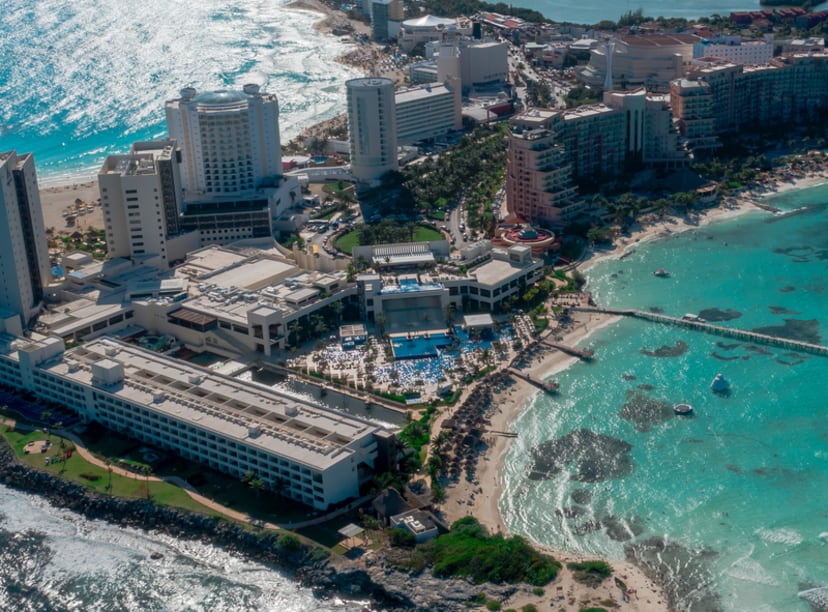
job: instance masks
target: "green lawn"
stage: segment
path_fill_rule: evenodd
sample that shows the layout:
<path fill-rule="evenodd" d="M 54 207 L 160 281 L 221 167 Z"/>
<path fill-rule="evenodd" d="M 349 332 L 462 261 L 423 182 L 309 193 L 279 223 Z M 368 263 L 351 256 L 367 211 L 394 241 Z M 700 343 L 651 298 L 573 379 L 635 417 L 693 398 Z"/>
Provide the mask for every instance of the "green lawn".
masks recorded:
<path fill-rule="evenodd" d="M 107 469 L 87 462 L 76 451 L 69 459 L 46 465 L 47 457 L 59 457 L 73 446 L 71 442 L 64 441 L 66 448 L 61 447 L 61 438 L 53 435 L 48 437 L 52 440 L 52 447 L 45 453 L 25 454 L 23 448 L 29 441 L 47 440 L 47 434 L 41 431 L 25 433 L 14 431 L 6 431 L 3 427 L 2 434 L 21 462 L 31 467 L 49 472 L 103 494 L 110 493 L 116 496 L 128 498 L 146 498 L 148 485 L 150 495 L 156 503 L 204 514 L 214 514 L 211 510 L 196 502 L 179 487 L 167 483 L 151 482 L 147 483 L 144 479 L 130 479 L 113 473 L 111 477 L 111 490 L 107 490 L 110 476 Z"/>
<path fill-rule="evenodd" d="M 417 226 L 414 236 L 414 241 L 432 241 L 443 240 L 444 238 L 443 234 L 436 230 L 427 227 L 421 226 Z"/>
<path fill-rule="evenodd" d="M 148 482 L 143 477 L 135 479 L 109 473 L 107 469 L 87 462 L 76 451 L 65 461 L 46 464 L 47 458 L 61 456 L 75 446 L 70 440 L 64 440 L 53 434 L 49 436 L 53 445 L 44 453 L 24 454 L 24 446 L 31 441 L 47 440 L 45 431 L 19 432 L 0 425 L 0 433 L 21 462 L 35 469 L 46 471 L 100 493 L 126 498 L 139 499 L 147 497 L 147 488 L 154 503 L 227 520 L 232 520 L 193 500 L 181 487 L 164 482 Z M 277 523 L 303 521 L 309 518 L 312 510 L 308 507 L 280 498 L 277 494 L 267 491 L 256 492 L 236 478 L 209 470 L 200 465 L 173 455 L 159 467 L 155 476 L 177 476 L 185 480 L 197 474 L 204 481 L 195 488 L 203 495 L 228 508 L 267 522 Z M 106 435 L 94 436 L 88 446 L 99 458 L 108 458 L 114 464 L 122 454 L 142 444 L 115 432 L 106 432 Z M 310 538 L 321 537 L 315 543 L 328 548 L 332 535 L 321 525 L 318 531 L 311 530 Z M 254 529 L 243 522 L 242 527 Z"/>
<path fill-rule="evenodd" d="M 360 246 L 358 229 L 355 229 L 340 236 L 334 243 L 335 247 L 347 255 L 351 255 L 352 251 L 355 246 Z M 418 225 L 415 230 L 413 238 L 415 242 L 426 241 L 435 241 L 444 239 L 443 233 L 428 227 Z"/>
<path fill-rule="evenodd" d="M 341 251 L 348 255 L 351 255 L 353 248 L 359 245 L 359 230 L 355 229 L 342 235 L 335 241 L 334 246 Z"/>

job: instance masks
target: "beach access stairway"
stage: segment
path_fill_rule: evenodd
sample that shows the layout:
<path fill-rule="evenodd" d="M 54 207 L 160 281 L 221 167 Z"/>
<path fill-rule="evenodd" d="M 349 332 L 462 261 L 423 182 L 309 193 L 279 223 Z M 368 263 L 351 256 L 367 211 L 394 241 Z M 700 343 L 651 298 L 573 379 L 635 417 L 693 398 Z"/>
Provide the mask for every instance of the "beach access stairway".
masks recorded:
<path fill-rule="evenodd" d="M 695 330 L 715 335 L 732 338 L 754 343 L 780 347 L 791 350 L 823 356 L 828 356 L 828 347 L 810 343 L 744 330 L 712 324 L 704 321 L 692 320 L 655 313 L 631 309 L 616 309 L 600 307 L 576 307 L 572 310 L 618 316 L 626 316 Z"/>

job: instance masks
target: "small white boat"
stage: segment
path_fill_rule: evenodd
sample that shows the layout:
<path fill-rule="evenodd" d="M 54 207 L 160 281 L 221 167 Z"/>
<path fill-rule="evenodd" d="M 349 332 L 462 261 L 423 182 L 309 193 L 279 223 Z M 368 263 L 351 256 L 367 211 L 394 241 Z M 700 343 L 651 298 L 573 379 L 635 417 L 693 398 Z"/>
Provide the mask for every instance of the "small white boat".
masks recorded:
<path fill-rule="evenodd" d="M 693 408 L 690 404 L 684 403 L 675 404 L 673 408 L 675 414 L 682 416 L 692 415 L 693 411 Z"/>
<path fill-rule="evenodd" d="M 654 276 L 663 278 L 667 278 L 670 277 L 670 272 L 667 271 L 663 268 L 659 268 L 659 269 L 654 272 L 653 271 Z"/>
<path fill-rule="evenodd" d="M 730 384 L 724 377 L 720 372 L 714 378 L 710 385 L 711 390 L 715 393 L 722 394 L 727 393 L 730 389 Z"/>

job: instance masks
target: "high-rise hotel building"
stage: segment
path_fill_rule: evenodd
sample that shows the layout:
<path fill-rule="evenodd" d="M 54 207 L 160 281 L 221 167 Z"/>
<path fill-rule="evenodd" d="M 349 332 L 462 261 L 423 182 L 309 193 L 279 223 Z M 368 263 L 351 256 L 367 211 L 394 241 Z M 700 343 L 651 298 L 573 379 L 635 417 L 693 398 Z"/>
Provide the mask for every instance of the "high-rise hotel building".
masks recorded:
<path fill-rule="evenodd" d="M 166 114 L 169 136 L 177 142 L 182 154 L 181 177 L 185 200 L 239 195 L 273 184 L 275 177 L 282 175 L 280 135 L 278 121 L 279 109 L 276 95 L 261 92 L 258 85 L 248 84 L 240 91 L 221 90 L 198 94 L 192 87 L 182 89 L 180 98 L 166 102 Z"/>
<path fill-rule="evenodd" d="M 128 155 L 115 155 L 107 157 L 98 175 L 109 257 L 127 257 L 145 261 L 159 257 L 165 266 L 172 258 L 168 248 L 168 239 L 178 235 L 179 229 L 180 168 L 178 151 L 174 140 L 168 139 L 159 141 L 135 143 Z"/>
<path fill-rule="evenodd" d="M 368 182 L 378 179 L 385 173 L 398 168 L 397 157 L 397 133 L 394 83 L 390 78 L 369 77 L 350 80 L 346 82 L 350 153 L 352 174 L 357 180 Z"/>
<path fill-rule="evenodd" d="M 47 244 L 33 156 L 29 153 L 17 155 L 15 151 L 0 153 L 0 311 L 5 319 L 10 315 L 17 315 L 23 328 L 36 315 L 42 303 L 44 287 L 49 281 L 50 273 Z"/>

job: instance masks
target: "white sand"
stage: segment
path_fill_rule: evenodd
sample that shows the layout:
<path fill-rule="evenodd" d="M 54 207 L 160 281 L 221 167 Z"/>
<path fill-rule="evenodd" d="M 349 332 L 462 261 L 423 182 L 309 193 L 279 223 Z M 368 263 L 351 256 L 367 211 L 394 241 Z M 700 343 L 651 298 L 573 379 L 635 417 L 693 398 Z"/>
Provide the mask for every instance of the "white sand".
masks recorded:
<path fill-rule="evenodd" d="M 98 204 L 99 190 L 97 182 L 86 182 L 45 188 L 39 190 L 45 228 L 53 228 L 56 234 L 70 234 L 77 230 L 83 231 L 93 227 L 99 229 L 104 229 L 102 209 Z M 75 213 L 77 209 L 75 200 L 80 200 L 83 213 L 77 215 L 74 225 L 69 225 L 63 215 L 64 212 Z"/>

